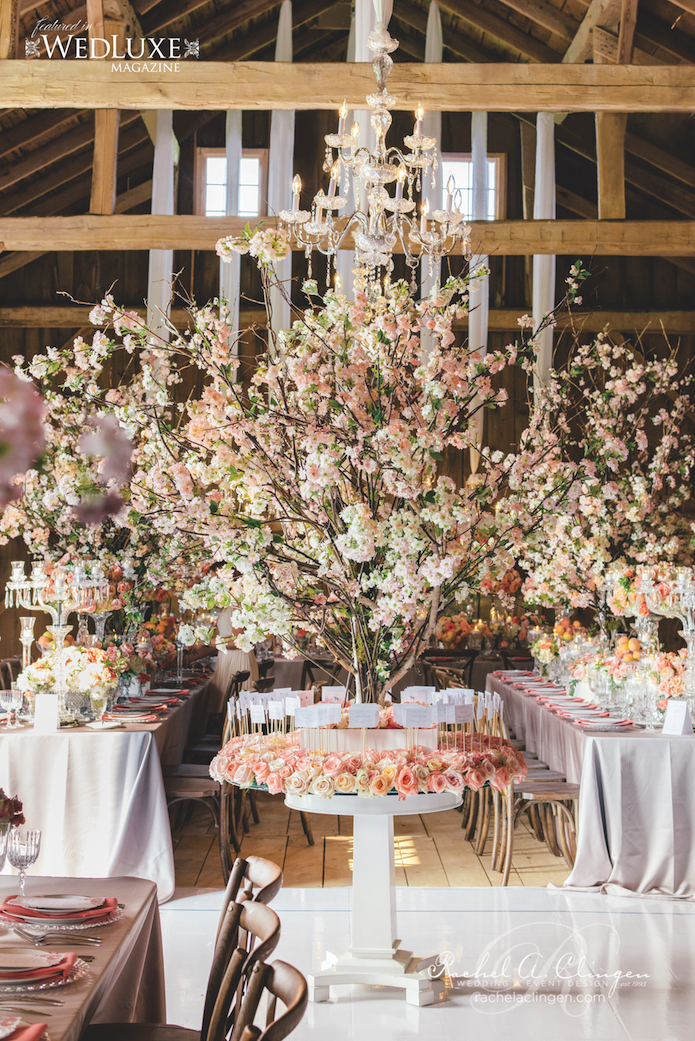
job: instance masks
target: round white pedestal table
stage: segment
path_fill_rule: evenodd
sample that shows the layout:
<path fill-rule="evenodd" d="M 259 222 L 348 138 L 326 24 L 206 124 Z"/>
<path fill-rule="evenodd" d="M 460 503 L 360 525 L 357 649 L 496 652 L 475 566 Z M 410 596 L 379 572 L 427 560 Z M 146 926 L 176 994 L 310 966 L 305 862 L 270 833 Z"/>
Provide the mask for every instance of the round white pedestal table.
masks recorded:
<path fill-rule="evenodd" d="M 285 803 L 292 810 L 353 817 L 353 880 L 350 948 L 340 955 L 329 953 L 322 970 L 308 976 L 310 1001 L 319 1002 L 329 1000 L 330 986 L 357 983 L 403 988 L 409 1003 L 422 1006 L 433 1002 L 442 988 L 442 983 L 429 977 L 426 967 L 435 962 L 437 954 L 422 958 L 400 948 L 396 925 L 394 837 L 394 816 L 439 812 L 457 807 L 462 797 L 450 793 L 436 794 L 417 794 L 400 800 L 394 795 L 370 798 L 339 794 L 328 800 L 314 795 L 286 796 Z"/>

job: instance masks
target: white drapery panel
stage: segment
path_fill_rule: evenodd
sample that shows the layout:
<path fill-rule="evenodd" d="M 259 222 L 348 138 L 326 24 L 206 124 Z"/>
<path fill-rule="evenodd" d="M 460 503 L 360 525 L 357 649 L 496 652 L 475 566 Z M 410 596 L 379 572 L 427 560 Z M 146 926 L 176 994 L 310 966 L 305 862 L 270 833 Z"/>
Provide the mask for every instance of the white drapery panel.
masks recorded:
<path fill-rule="evenodd" d="M 439 165 L 437 170 L 423 173 L 422 184 L 422 202 L 428 201 L 430 214 L 436 209 L 440 209 L 442 202 L 441 167 L 441 156 L 439 149 L 441 138 L 441 111 L 426 111 L 423 120 L 423 135 L 436 138 L 437 144 L 437 158 Z M 426 33 L 425 56 L 425 63 L 441 63 L 443 58 L 443 40 L 441 20 L 438 4 L 432 0 L 429 10 Z M 421 295 L 424 300 L 434 285 L 438 284 L 441 270 L 441 260 L 436 260 L 431 263 L 427 257 L 421 261 L 420 277 L 421 281 Z"/>
<path fill-rule="evenodd" d="M 488 113 L 475 111 L 472 115 L 471 127 L 472 163 L 472 215 L 474 220 L 486 220 L 488 212 L 488 158 L 487 145 Z M 484 356 L 487 352 L 489 305 L 489 277 L 487 275 L 470 289 L 469 336 L 469 346 Z M 482 446 L 484 422 L 484 409 L 479 409 L 474 419 L 475 443 L 477 447 L 470 448 L 470 463 L 472 474 L 477 471 L 479 460 L 478 449 Z M 489 258 L 485 255 L 474 255 L 471 259 L 471 274 L 475 274 L 478 269 L 487 265 Z"/>
<path fill-rule="evenodd" d="M 159 215 L 174 215 L 174 154 L 173 113 L 169 110 L 158 110 L 157 114 L 152 191 L 151 213 Z M 160 339 L 169 340 L 166 318 L 170 311 L 173 276 L 173 250 L 149 250 L 147 301 L 147 325 Z"/>
<path fill-rule="evenodd" d="M 226 116 L 226 125 L 225 148 L 227 168 L 226 216 L 235 216 L 238 212 L 238 186 L 240 163 L 242 152 L 242 112 L 238 110 L 228 110 Z M 226 300 L 229 307 L 229 323 L 232 330 L 232 341 L 234 348 L 234 353 L 238 353 L 239 316 L 240 298 L 240 266 L 241 258 L 239 254 L 234 253 L 229 263 L 220 260 L 220 296 Z"/>
<path fill-rule="evenodd" d="M 555 158 L 555 118 L 553 113 L 537 113 L 536 130 L 536 162 L 535 166 L 534 219 L 554 219 L 556 215 Z M 538 327 L 544 316 L 552 310 L 555 304 L 556 256 L 536 254 L 533 258 L 533 314 L 534 328 Z M 552 364 L 553 342 L 553 330 L 549 327 L 539 336 L 538 357 L 534 379 L 535 390 L 545 384 Z"/>
<path fill-rule="evenodd" d="M 268 214 L 272 216 L 279 215 L 280 210 L 291 208 L 291 185 L 294 159 L 295 112 L 291 110 L 273 110 L 271 116 L 268 173 Z M 291 255 L 275 265 L 277 279 L 282 285 L 282 290 L 275 286 L 271 289 L 270 296 L 272 315 L 271 322 L 272 330 L 276 333 L 291 326 L 291 307 L 288 299 L 291 293 L 292 259 Z M 292 18 L 292 0 L 283 0 L 280 11 L 275 53 L 275 62 L 293 62 Z"/>

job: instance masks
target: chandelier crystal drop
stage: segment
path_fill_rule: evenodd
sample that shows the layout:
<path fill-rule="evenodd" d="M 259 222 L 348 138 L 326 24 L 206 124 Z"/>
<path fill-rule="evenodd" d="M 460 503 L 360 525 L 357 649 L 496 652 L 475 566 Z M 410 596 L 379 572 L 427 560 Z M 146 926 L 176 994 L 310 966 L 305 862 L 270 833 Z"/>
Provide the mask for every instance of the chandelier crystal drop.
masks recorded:
<path fill-rule="evenodd" d="M 347 107 L 345 101 L 339 112 L 338 132 L 325 136 L 326 150 L 324 170 L 331 175 L 327 193 L 320 189 L 314 197 L 311 211 L 300 209 L 301 180 L 297 174 L 292 181 L 293 209 L 280 211 L 281 224 L 304 250 L 309 261 L 314 250 L 334 258 L 349 232 L 353 234 L 356 257 L 355 288 L 363 289 L 380 280 L 381 268 L 387 279 L 393 269 L 393 253 L 399 244 L 412 273 L 411 288 L 416 289 L 415 273 L 422 258 L 430 258 L 430 274 L 435 274 L 438 266 L 434 261 L 452 253 L 461 242 L 463 254 L 467 254 L 470 230 L 461 211 L 462 195 L 451 177 L 448 184 L 446 208 L 430 212 L 427 198 L 421 204 L 419 221 L 413 191 L 420 192 L 427 175 L 435 187 L 434 173 L 438 166 L 436 139 L 423 134 L 423 109 L 418 108 L 413 134 L 404 138 L 405 150 L 386 146 L 386 136 L 392 122 L 390 110 L 398 100 L 385 89 L 393 64 L 391 54 L 398 46 L 383 22 L 379 22 L 369 37 L 368 46 L 375 54 L 372 64 L 377 80 L 377 91 L 367 96 L 376 143 L 373 152 L 358 144 L 360 128 L 356 121 L 346 134 Z M 358 206 L 350 215 L 340 217 L 347 204 L 351 183 Z M 386 187 L 395 186 L 392 195 Z"/>

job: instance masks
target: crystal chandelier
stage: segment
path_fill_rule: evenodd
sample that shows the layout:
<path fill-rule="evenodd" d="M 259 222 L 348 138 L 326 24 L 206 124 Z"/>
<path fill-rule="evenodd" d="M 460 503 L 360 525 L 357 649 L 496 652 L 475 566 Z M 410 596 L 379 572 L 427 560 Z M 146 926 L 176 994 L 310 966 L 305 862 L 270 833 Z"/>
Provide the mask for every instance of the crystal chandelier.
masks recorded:
<path fill-rule="evenodd" d="M 393 267 L 393 253 L 399 243 L 411 272 L 411 289 L 416 289 L 415 273 L 422 258 L 430 258 L 430 276 L 439 267 L 434 262 L 452 252 L 460 242 L 466 254 L 470 230 L 461 211 L 462 195 L 451 176 L 448 183 L 446 209 L 435 209 L 430 215 L 428 199 L 421 203 L 419 221 L 413 191 L 420 192 L 427 175 L 435 188 L 434 173 L 438 165 L 436 139 L 423 134 L 423 110 L 418 108 L 413 134 L 403 138 L 406 151 L 386 145 L 386 136 L 392 121 L 390 110 L 398 100 L 387 92 L 386 85 L 393 63 L 390 55 L 398 46 L 381 20 L 369 37 L 368 46 L 375 54 L 372 64 L 377 79 L 377 92 L 367 96 L 376 143 L 373 153 L 358 144 L 359 123 L 353 123 L 350 133 L 346 133 L 347 108 L 344 102 L 340 110 L 338 133 L 325 135 L 326 151 L 324 170 L 330 173 L 328 192 L 317 191 L 311 211 L 299 209 L 301 180 L 296 174 L 292 183 L 293 209 L 280 211 L 280 223 L 305 251 L 311 272 L 311 256 L 315 250 L 327 256 L 330 276 L 330 264 L 349 232 L 353 233 L 356 258 L 356 288 L 363 288 L 380 277 L 380 268 L 389 277 Z M 346 216 L 338 216 L 346 206 L 351 181 L 358 208 Z M 393 196 L 387 190 L 388 184 L 396 186 Z"/>

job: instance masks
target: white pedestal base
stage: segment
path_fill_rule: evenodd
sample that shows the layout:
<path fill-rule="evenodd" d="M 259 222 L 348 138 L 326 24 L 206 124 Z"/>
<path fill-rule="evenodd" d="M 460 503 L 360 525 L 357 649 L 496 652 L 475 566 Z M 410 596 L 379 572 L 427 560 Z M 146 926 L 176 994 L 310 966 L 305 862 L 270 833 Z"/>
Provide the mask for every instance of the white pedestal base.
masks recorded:
<path fill-rule="evenodd" d="M 390 796 L 371 799 L 348 796 L 335 796 L 331 799 L 319 799 L 315 796 L 286 797 L 286 805 L 292 809 L 353 816 L 353 902 L 351 920 L 351 945 L 345 953 L 337 955 L 330 954 L 321 971 L 308 975 L 310 1001 L 329 1001 L 331 985 L 360 984 L 397 987 L 405 990 L 407 1002 L 421 1006 L 431 1004 L 443 990 L 443 983 L 429 978 L 426 967 L 438 957 L 417 958 L 410 952 L 401 950 L 396 933 L 394 833 L 394 815 L 441 811 L 457 807 L 461 797 L 448 794 L 419 795 L 400 800 Z"/>

